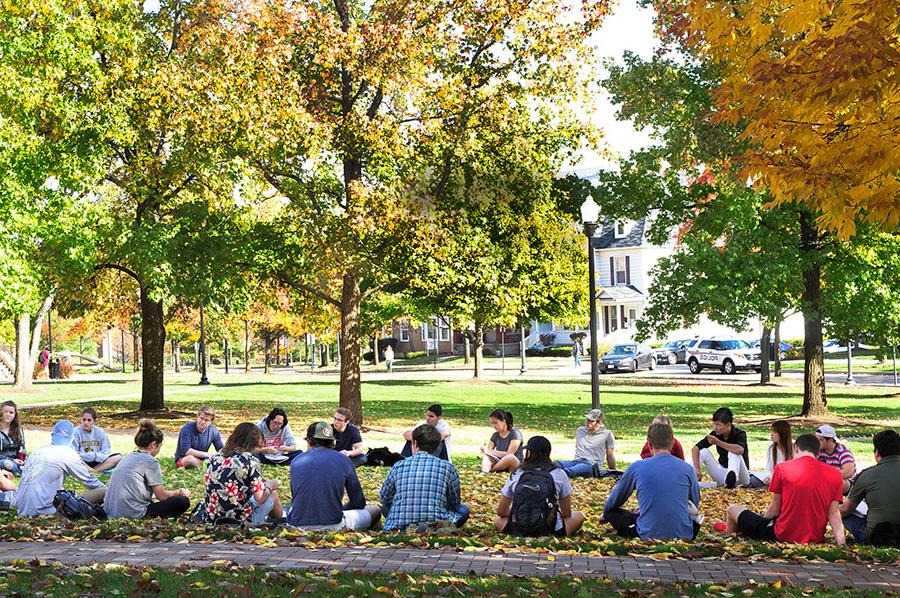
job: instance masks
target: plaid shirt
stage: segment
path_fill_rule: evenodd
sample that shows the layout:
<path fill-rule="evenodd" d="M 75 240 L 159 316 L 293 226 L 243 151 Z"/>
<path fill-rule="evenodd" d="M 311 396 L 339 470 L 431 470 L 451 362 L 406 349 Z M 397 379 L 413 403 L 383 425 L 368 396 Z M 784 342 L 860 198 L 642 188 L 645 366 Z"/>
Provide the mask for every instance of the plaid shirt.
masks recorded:
<path fill-rule="evenodd" d="M 824 451 L 819 452 L 818 459 L 822 462 L 837 468 L 840 468 L 849 463 L 855 463 L 855 460 L 851 452 L 843 444 L 837 443 L 834 452 L 830 455 Z"/>
<path fill-rule="evenodd" d="M 460 481 L 457 471 L 450 462 L 440 459 L 423 451 L 419 451 L 414 455 L 395 464 L 390 471 L 381 489 L 380 498 L 383 505 L 390 507 L 383 526 L 384 531 L 403 529 L 410 524 L 414 524 L 435 521 L 449 521 L 455 523 L 460 519 Z"/>

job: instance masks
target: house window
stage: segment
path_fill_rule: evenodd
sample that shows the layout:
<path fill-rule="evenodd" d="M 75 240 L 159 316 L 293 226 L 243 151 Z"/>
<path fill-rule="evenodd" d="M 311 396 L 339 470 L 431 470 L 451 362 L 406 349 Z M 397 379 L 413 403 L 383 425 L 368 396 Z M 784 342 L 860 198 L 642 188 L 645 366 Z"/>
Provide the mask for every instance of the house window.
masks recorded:
<path fill-rule="evenodd" d="M 409 330 L 409 326 L 408 322 L 402 322 L 399 327 L 400 329 L 400 342 L 409 342 L 410 340 Z"/>
<path fill-rule="evenodd" d="M 634 308 L 629 308 L 628 313 L 628 328 L 634 328 L 635 323 L 636 319 L 636 314 L 637 310 Z"/>
<path fill-rule="evenodd" d="M 429 334 L 429 326 L 427 322 L 423 322 L 420 329 L 421 335 L 421 339 L 423 342 L 428 340 Z"/>
<path fill-rule="evenodd" d="M 615 265 L 615 286 L 627 285 L 627 274 L 626 257 L 615 257 L 614 261 Z"/>
<path fill-rule="evenodd" d="M 438 331 L 439 335 L 439 341 L 445 342 L 450 340 L 450 331 L 449 322 L 443 317 L 439 316 L 435 318 Z"/>
<path fill-rule="evenodd" d="M 612 306 L 609 311 L 610 320 L 609 324 L 610 332 L 612 332 L 618 329 L 618 321 L 617 316 L 618 310 L 617 306 Z"/>
<path fill-rule="evenodd" d="M 616 239 L 620 239 L 626 237 L 631 231 L 633 224 L 631 221 L 624 220 L 622 221 L 616 221 L 615 226 L 614 235 Z"/>

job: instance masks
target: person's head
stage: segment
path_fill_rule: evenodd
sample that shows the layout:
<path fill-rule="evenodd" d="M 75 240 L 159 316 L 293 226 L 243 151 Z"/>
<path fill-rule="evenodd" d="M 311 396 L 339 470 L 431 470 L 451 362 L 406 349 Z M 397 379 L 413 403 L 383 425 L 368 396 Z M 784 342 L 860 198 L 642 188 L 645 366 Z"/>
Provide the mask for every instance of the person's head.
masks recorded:
<path fill-rule="evenodd" d="M 97 414 L 95 409 L 91 407 L 87 407 L 82 410 L 81 415 L 80 426 L 83 430 L 87 432 L 91 432 L 97 417 Z"/>
<path fill-rule="evenodd" d="M 523 462 L 519 468 L 525 470 L 543 468 L 543 469 L 554 468 L 555 466 L 550 457 L 552 446 L 549 440 L 543 436 L 531 436 L 525 446 L 525 457 Z"/>
<path fill-rule="evenodd" d="M 206 430 L 215 419 L 215 413 L 212 407 L 204 405 L 200 409 L 197 414 L 196 423 L 198 431 L 202 433 L 206 431 Z"/>
<path fill-rule="evenodd" d="M 442 440 L 441 435 L 433 425 L 429 424 L 423 424 L 414 429 L 412 435 L 412 447 L 413 453 L 420 451 L 428 453 L 433 453 L 437 448 Z"/>
<path fill-rule="evenodd" d="M 712 417 L 713 428 L 716 434 L 723 435 L 730 434 L 733 422 L 733 414 L 729 407 L 721 407 L 715 411 Z"/>
<path fill-rule="evenodd" d="M 288 424 L 288 418 L 286 413 L 281 407 L 275 407 L 270 412 L 265 419 L 265 423 L 270 433 L 277 433 Z"/>
<path fill-rule="evenodd" d="M 815 435 L 819 442 L 819 450 L 830 454 L 834 452 L 837 444 L 837 437 L 835 429 L 831 426 L 826 424 L 821 426 L 816 430 Z"/>
<path fill-rule="evenodd" d="M 883 458 L 900 455 L 900 434 L 893 430 L 884 430 L 874 434 L 873 441 L 876 461 L 880 461 Z"/>
<path fill-rule="evenodd" d="M 512 430 L 513 426 L 513 415 L 508 411 L 499 408 L 492 411 L 489 416 L 489 420 L 492 427 L 498 432 L 507 432 Z"/>
<path fill-rule="evenodd" d="M 137 447 L 146 451 L 154 457 L 158 454 L 164 438 L 163 432 L 159 429 L 153 421 L 148 419 L 140 419 L 139 426 L 133 441 Z"/>
<path fill-rule="evenodd" d="M 68 446 L 71 445 L 74 432 L 74 426 L 69 420 L 60 420 L 55 423 L 51 433 L 51 444 L 56 445 Z"/>
<path fill-rule="evenodd" d="M 604 420 L 604 415 L 602 409 L 591 409 L 585 416 L 586 421 L 585 424 L 586 429 L 590 432 L 596 432 L 603 426 Z"/>
<path fill-rule="evenodd" d="M 310 448 L 322 447 L 323 448 L 333 448 L 335 443 L 334 434 L 334 429 L 330 423 L 319 421 L 312 424 L 308 427 L 306 439 Z"/>
<path fill-rule="evenodd" d="M 662 424 L 667 425 L 671 427 L 672 426 L 670 418 L 668 416 L 660 414 L 660 415 L 655 416 L 651 423 L 652 424 Z"/>
<path fill-rule="evenodd" d="M 230 435 L 221 452 L 223 456 L 227 457 L 242 453 L 255 452 L 264 446 L 264 439 L 261 430 L 256 424 L 245 422 L 237 425 Z"/>
<path fill-rule="evenodd" d="M 8 428 L 10 438 L 17 443 L 21 443 L 22 435 L 21 424 L 18 415 L 16 403 L 10 400 L 2 402 L 2 410 L 0 410 L 0 422 L 4 428 Z"/>
<path fill-rule="evenodd" d="M 346 428 L 351 418 L 351 411 L 345 407 L 339 407 L 335 412 L 332 425 L 335 431 L 339 432 L 343 432 Z"/>
<path fill-rule="evenodd" d="M 819 441 L 815 435 L 811 434 L 803 434 L 798 437 L 795 442 L 796 453 L 803 453 L 807 456 L 817 458 L 819 451 Z"/>
<path fill-rule="evenodd" d="M 674 444 L 674 435 L 670 425 L 662 423 L 653 423 L 648 427 L 647 439 L 653 451 L 671 451 Z"/>
<path fill-rule="evenodd" d="M 783 453 L 785 460 L 791 460 L 793 457 L 793 450 L 792 431 L 790 423 L 784 420 L 779 420 L 772 423 L 770 438 L 774 445 L 773 449 L 773 457 L 772 462 L 777 463 L 777 455 L 776 446 Z"/>
<path fill-rule="evenodd" d="M 433 404 L 427 408 L 425 415 L 425 420 L 427 424 L 434 426 L 439 422 L 442 417 L 442 408 L 440 404 Z"/>

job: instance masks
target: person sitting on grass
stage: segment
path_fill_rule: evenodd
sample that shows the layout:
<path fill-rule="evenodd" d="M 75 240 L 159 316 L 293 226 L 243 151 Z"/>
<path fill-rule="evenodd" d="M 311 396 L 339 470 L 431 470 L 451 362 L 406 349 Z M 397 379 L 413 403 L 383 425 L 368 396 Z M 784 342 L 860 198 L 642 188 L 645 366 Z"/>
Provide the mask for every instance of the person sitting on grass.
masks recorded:
<path fill-rule="evenodd" d="M 685 460 L 685 456 L 682 445 L 677 439 L 673 437 L 673 445 L 670 453 L 678 459 Z M 657 415 L 652 421 L 651 424 L 663 424 L 672 427 L 671 420 L 665 415 Z M 653 455 L 649 439 L 643 447 L 641 451 L 641 459 L 647 459 Z"/>
<path fill-rule="evenodd" d="M 603 410 L 598 409 L 592 409 L 585 416 L 585 425 L 578 428 L 575 435 L 576 441 L 574 459 L 570 460 L 557 461 L 569 478 L 582 477 L 602 477 L 616 470 L 615 447 L 615 438 L 613 432 L 605 427 Z M 610 470 L 602 469 L 604 458 Z"/>
<path fill-rule="evenodd" d="M 441 434 L 431 423 L 417 426 L 412 432 L 411 446 L 413 455 L 393 465 L 379 493 L 385 519 L 383 531 L 402 530 L 408 526 L 438 522 L 447 522 L 460 528 L 469 518 L 469 508 L 460 502 L 460 482 L 458 472 L 450 462 L 432 455 L 441 443 Z"/>
<path fill-rule="evenodd" d="M 857 478 L 849 494 L 840 507 L 845 527 L 849 530 L 860 544 L 890 545 L 892 537 L 895 546 L 900 536 L 900 436 L 895 430 L 884 430 L 877 433 L 873 438 L 875 465 L 862 471 Z M 867 513 L 863 515 L 853 513 L 864 503 L 867 505 Z"/>
<path fill-rule="evenodd" d="M 205 496 L 197 515 L 200 520 L 214 523 L 229 522 L 247 522 L 261 525 L 267 518 L 278 519 L 283 517 L 283 509 L 277 493 L 278 480 L 267 480 L 262 476 L 260 463 L 254 455 L 264 446 L 262 432 L 256 424 L 246 422 L 237 425 L 222 450 L 209 458 L 205 476 Z"/>
<path fill-rule="evenodd" d="M 164 437 L 163 433 L 150 419 L 141 419 L 134 439 L 136 450 L 123 457 L 111 476 L 104 501 L 104 509 L 108 517 L 113 518 L 117 517 L 139 519 L 147 517 L 178 518 L 190 508 L 190 491 L 185 488 L 174 490 L 167 490 L 164 486 L 160 464 L 157 459 Z"/>
<path fill-rule="evenodd" d="M 481 451 L 483 455 L 481 468 L 483 473 L 496 472 L 512 472 L 516 470 L 524 458 L 523 451 L 523 436 L 520 430 L 513 427 L 513 417 L 511 413 L 502 409 L 494 409 L 489 416 L 489 421 L 495 431 L 491 437 L 486 448 L 482 446 Z"/>
<path fill-rule="evenodd" d="M 700 523 L 695 519 L 700 499 L 700 488 L 691 466 L 673 455 L 674 435 L 670 426 L 663 423 L 654 423 L 649 427 L 647 437 L 651 447 L 652 457 L 632 463 L 625 471 L 606 501 L 603 516 L 621 536 L 629 538 L 656 539 L 694 539 L 700 528 Z M 639 507 L 637 513 L 621 508 L 636 490 Z"/>
<path fill-rule="evenodd" d="M 315 422 L 308 427 L 306 439 L 308 450 L 295 458 L 291 464 L 290 475 L 292 498 L 291 507 L 287 517 L 288 524 L 308 530 L 366 530 L 379 521 L 382 512 L 378 505 L 367 505 L 356 471 L 350 459 L 340 452 L 333 450 L 335 433 L 332 425 L 325 422 Z M 342 504 L 345 491 L 348 499 L 346 504 Z"/>
<path fill-rule="evenodd" d="M 772 424 L 770 437 L 771 443 L 766 452 L 767 460 L 765 471 L 750 473 L 750 488 L 764 488 L 768 486 L 775 467 L 778 463 L 791 460 L 793 456 L 793 446 L 791 424 L 781 419 Z"/>
<path fill-rule="evenodd" d="M 586 520 L 580 511 L 572 511 L 571 498 L 571 486 L 566 472 L 550 459 L 552 447 L 550 441 L 542 436 L 532 436 L 525 447 L 526 454 L 523 462 L 512 474 L 502 489 L 493 524 L 497 529 L 507 534 L 535 536 L 540 535 L 551 535 L 561 537 L 575 535 Z"/>
<path fill-rule="evenodd" d="M 199 411 L 195 422 L 188 423 L 180 430 L 174 458 L 176 468 L 197 468 L 202 467 L 204 463 L 210 456 L 210 447 L 214 446 L 217 451 L 222 451 L 223 443 L 219 431 L 212 423 L 215 418 L 215 412 L 211 406 L 202 406 Z"/>
<path fill-rule="evenodd" d="M 818 459 L 823 462 L 838 469 L 841 473 L 843 481 L 842 486 L 844 494 L 848 493 L 856 472 L 856 464 L 854 456 L 846 446 L 838 441 L 835 429 L 829 425 L 822 425 L 817 430 L 815 434 L 820 444 Z"/>
<path fill-rule="evenodd" d="M 0 470 L 0 510 L 16 510 L 17 506 L 17 489 L 12 472 L 4 470 Z"/>
<path fill-rule="evenodd" d="M 57 491 L 61 489 L 66 476 L 73 476 L 87 488 L 80 495 L 91 503 L 99 505 L 103 502 L 106 486 L 95 476 L 95 472 L 84 463 L 71 445 L 74 432 L 74 425 L 69 420 L 58 420 L 51 431 L 51 444 L 40 447 L 30 455 L 23 470 L 18 492 L 18 503 L 17 507 L 19 516 L 53 515 L 56 511 L 53 502 Z"/>
<path fill-rule="evenodd" d="M 20 422 L 16 403 L 8 399 L 0 405 L 0 470 L 10 471 L 15 475 L 21 475 L 25 451 L 24 429 Z"/>
<path fill-rule="evenodd" d="M 123 456 L 119 453 L 112 453 L 111 444 L 107 434 L 103 429 L 95 425 L 97 414 L 95 408 L 87 407 L 82 410 L 80 426 L 75 429 L 72 446 L 76 450 L 83 461 L 97 473 L 113 469 L 121 460 Z"/>
<path fill-rule="evenodd" d="M 733 413 L 729 408 L 723 407 L 716 410 L 712 417 L 714 430 L 698 442 L 692 449 L 692 460 L 698 481 L 702 481 L 701 462 L 716 485 L 728 488 L 749 486 L 749 453 L 746 433 L 733 425 Z M 718 458 L 710 451 L 714 445 L 716 449 Z"/>
<path fill-rule="evenodd" d="M 727 529 L 733 532 L 738 531 L 745 536 L 759 540 L 788 542 L 800 544 L 823 542 L 827 522 L 831 526 L 837 545 L 841 546 L 845 544 L 844 528 L 838 506 L 842 501 L 841 476 L 837 469 L 818 461 L 819 442 L 813 434 L 805 434 L 798 437 L 795 444 L 795 459 L 776 464 L 768 489 L 773 495 L 765 515 L 759 515 L 740 505 L 731 505 L 726 509 Z"/>
<path fill-rule="evenodd" d="M 351 414 L 350 410 L 344 407 L 340 407 L 335 412 L 333 416 L 334 442 L 334 449 L 348 457 L 356 468 L 367 462 L 367 456 L 364 454 L 363 443 L 360 431 L 354 424 L 350 423 Z"/>
<path fill-rule="evenodd" d="M 432 404 L 426 411 L 424 420 L 404 431 L 403 437 L 406 441 L 405 445 L 401 451 L 402 457 L 408 457 L 412 455 L 412 436 L 415 429 L 424 425 L 430 425 L 436 429 L 441 437 L 441 441 L 434 449 L 434 454 L 439 457 L 446 460 L 451 461 L 451 428 L 448 422 L 443 419 L 441 404 Z"/>
<path fill-rule="evenodd" d="M 291 430 L 286 412 L 281 407 L 275 407 L 270 412 L 258 425 L 262 433 L 265 446 L 256 456 L 262 464 L 283 465 L 289 465 L 294 457 L 299 454 L 294 437 Z"/>

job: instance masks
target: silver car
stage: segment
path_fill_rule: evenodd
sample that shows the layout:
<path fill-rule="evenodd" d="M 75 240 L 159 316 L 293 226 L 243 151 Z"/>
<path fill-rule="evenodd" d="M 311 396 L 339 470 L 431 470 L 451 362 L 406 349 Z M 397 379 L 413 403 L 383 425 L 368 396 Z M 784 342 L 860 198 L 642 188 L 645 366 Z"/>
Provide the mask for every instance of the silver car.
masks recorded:
<path fill-rule="evenodd" d="M 617 371 L 627 371 L 634 372 L 640 369 L 655 369 L 657 362 L 655 354 L 653 350 L 647 346 L 634 343 L 615 345 L 608 353 L 603 356 L 598 365 L 600 372 Z"/>

